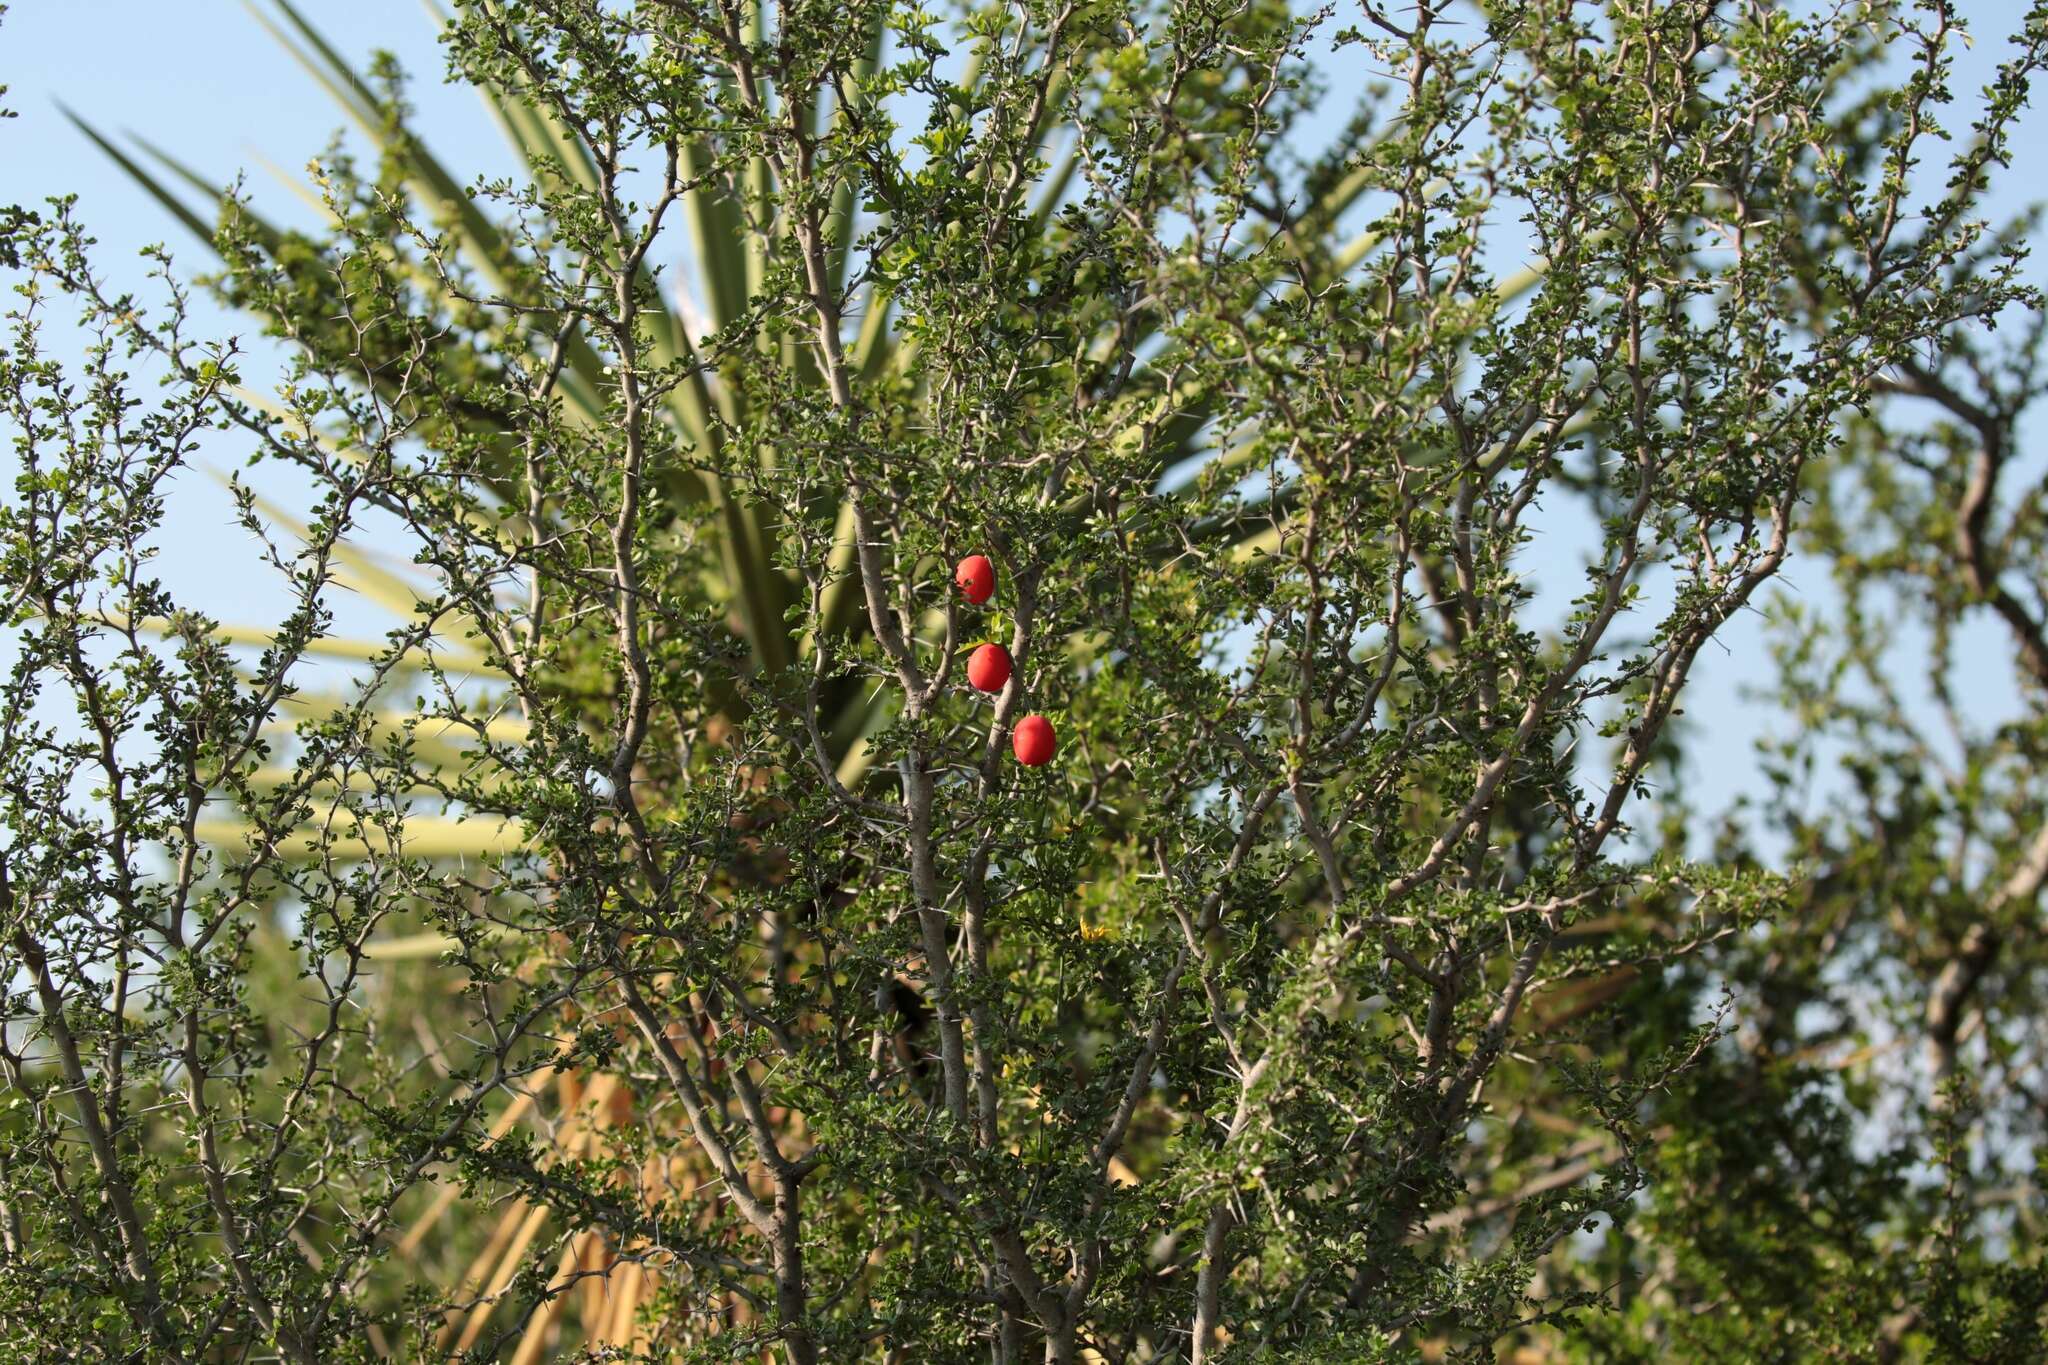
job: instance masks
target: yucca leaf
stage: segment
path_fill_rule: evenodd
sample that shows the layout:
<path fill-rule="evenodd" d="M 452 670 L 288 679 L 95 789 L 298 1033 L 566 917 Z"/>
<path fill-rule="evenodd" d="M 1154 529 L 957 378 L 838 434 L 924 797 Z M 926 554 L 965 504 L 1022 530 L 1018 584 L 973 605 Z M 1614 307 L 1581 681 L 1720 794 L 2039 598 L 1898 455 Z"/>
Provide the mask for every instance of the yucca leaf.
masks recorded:
<path fill-rule="evenodd" d="M 332 658 L 360 663 L 384 657 L 390 651 L 390 642 L 347 639 L 328 636 L 318 636 L 302 645 L 301 652 L 309 656 Z M 256 627 L 216 624 L 211 631 L 215 637 L 229 644 L 266 648 L 276 644 L 276 639 L 269 631 Z M 399 657 L 400 666 L 422 668 L 443 664 L 438 651 L 409 648 Z M 163 618 L 148 617 L 135 620 L 132 626 L 140 632 L 167 638 L 174 634 L 172 623 Z M 508 677 L 490 665 L 478 662 L 460 665 L 461 672 L 509 682 Z M 117 613 L 104 613 L 103 623 L 115 629 L 126 629 L 127 619 Z"/>
<path fill-rule="evenodd" d="M 1284 535 L 1284 527 L 1280 525 L 1271 525 L 1260 531 L 1237 541 L 1229 546 L 1230 558 L 1237 563 L 1245 563 L 1263 554 L 1271 554 L 1279 548 Z"/>
<path fill-rule="evenodd" d="M 488 762 L 486 751 L 479 748 L 478 728 L 482 728 L 484 743 L 522 745 L 528 737 L 522 724 L 513 719 L 474 725 L 408 711 L 371 712 L 350 722 L 363 744 L 384 747 L 402 741 L 420 779 L 430 779 L 444 773 L 465 775 L 466 780 L 475 780 L 479 763 Z M 302 727 L 348 716 L 356 707 L 351 700 L 318 694 L 301 694 L 284 700 L 285 714 L 262 725 L 263 733 L 288 741 L 299 736 Z M 491 770 L 480 775 L 488 782 L 496 780 Z"/>
<path fill-rule="evenodd" d="M 372 723 L 379 728 L 411 728 L 416 740 L 474 740 L 480 731 L 484 740 L 494 743 L 523 744 L 531 738 L 531 730 L 525 720 L 509 715 L 480 716 L 457 719 L 450 716 L 406 710 L 377 713 Z M 299 721 L 280 720 L 275 726 L 282 731 L 293 728 L 305 718 L 321 719 L 353 711 L 358 704 L 355 699 L 327 693 L 300 691 L 285 698 L 280 706 L 308 714 Z"/>
<path fill-rule="evenodd" d="M 479 81 L 474 84 L 481 101 L 527 169 L 537 179 L 565 173 L 573 184 L 588 191 L 597 185 L 595 165 L 584 142 L 564 128 L 551 112 L 489 83 Z M 445 30 L 452 21 L 432 0 L 422 0 L 435 25 Z M 551 157 L 554 169 L 549 169 Z"/>
<path fill-rule="evenodd" d="M 274 0 L 320 57 L 308 53 L 252 0 L 244 0 L 244 8 L 267 33 L 322 87 L 364 134 L 374 142 L 382 142 L 375 97 L 317 31 L 313 30 L 285 0 Z"/>
<path fill-rule="evenodd" d="M 411 620 L 426 603 L 414 586 L 402 577 L 383 568 L 361 550 L 345 540 L 335 540 L 329 551 L 349 572 L 335 575 L 336 583 L 365 596 L 403 620 Z M 433 652 L 442 666 L 466 670 L 495 670 L 484 655 L 465 644 L 439 644 Z M 251 504 L 305 545 L 311 542 L 310 528 L 296 520 L 280 506 L 251 491 Z M 207 471 L 224 486 L 232 486 L 232 481 L 216 470 Z"/>
<path fill-rule="evenodd" d="M 592 1348 L 615 1347 L 629 1358 L 645 1355 L 651 1348 L 651 1326 L 641 1321 L 639 1311 L 643 1295 L 643 1284 L 654 1274 L 637 1260 L 622 1261 L 608 1282 L 611 1294 L 611 1309 L 606 1319 L 597 1324 L 587 1338 Z"/>
<path fill-rule="evenodd" d="M 354 860 L 396 854 L 427 859 L 488 857 L 514 853 L 526 846 L 526 837 L 518 824 L 479 817 L 415 816 L 403 819 L 400 845 L 394 849 L 381 830 L 335 837 L 332 833 L 309 827 L 293 831 L 276 844 L 277 855 L 296 861 L 325 856 Z M 194 825 L 194 835 L 202 844 L 223 849 L 247 849 L 257 836 L 253 826 L 244 820 L 201 820 Z"/>
<path fill-rule="evenodd" d="M 879 280 L 870 283 L 866 293 L 865 310 L 855 344 L 849 359 L 850 366 L 863 382 L 872 381 L 892 363 L 892 339 L 887 329 L 893 306 L 892 294 Z"/>
<path fill-rule="evenodd" d="M 1030 220 L 1033 233 L 1043 233 L 1052 216 L 1058 209 L 1080 164 L 1080 143 L 1076 139 L 1054 165 L 1041 186 Z"/>
<path fill-rule="evenodd" d="M 849 180 L 843 178 L 835 185 L 829 220 L 830 255 L 828 261 L 828 278 L 835 295 L 844 289 L 859 201 Z M 856 89 L 879 68 L 888 32 L 885 13 L 879 6 L 871 13 L 863 56 L 854 64 L 850 83 Z M 843 122 L 846 87 L 842 85 L 835 100 L 834 120 Z"/>
<path fill-rule="evenodd" d="M 152 175 L 68 107 L 59 102 L 58 107 L 65 117 L 182 224 L 204 242 L 211 243 L 214 236 L 214 229 Z"/>
<path fill-rule="evenodd" d="M 131 131 L 126 135 L 150 157 L 178 178 L 196 190 L 210 202 L 218 202 L 227 191 L 227 186 L 208 179 L 140 134 Z"/>
<path fill-rule="evenodd" d="M 437 958 L 447 953 L 458 951 L 464 946 L 461 941 L 447 935 L 425 932 L 370 941 L 364 948 L 364 956 L 377 961 L 415 961 Z M 515 1100 L 492 1126 L 491 1133 L 495 1139 L 508 1131 L 531 1103 L 530 1097 L 522 1095 Z M 503 925 L 482 925 L 477 928 L 477 936 L 486 941 L 501 941 L 516 937 L 519 931 Z M 459 1188 L 450 1187 L 445 1205 L 437 1195 L 436 1206 L 443 1210 L 459 1196 Z M 433 1223 L 424 1218 L 414 1225 L 422 1238 Z M 413 1239 L 410 1231 L 400 1244 L 400 1254 L 406 1254 L 406 1243 Z"/>
<path fill-rule="evenodd" d="M 838 782 L 850 791 L 856 790 L 872 766 L 873 750 L 864 736 L 856 736 L 848 745 L 845 753 L 835 768 Z"/>
<path fill-rule="evenodd" d="M 744 311 L 748 294 L 747 265 L 738 244 L 744 233 L 744 223 L 737 206 L 724 196 L 707 148 L 694 142 L 686 142 L 682 149 L 682 173 L 691 186 L 683 195 L 682 206 L 702 293 L 701 302 L 711 332 L 724 328 Z"/>
<path fill-rule="evenodd" d="M 423 603 L 423 599 L 406 580 L 381 568 L 344 540 L 336 540 L 329 552 L 351 572 L 347 577 L 336 575 L 347 587 L 361 593 L 403 620 L 411 618 Z M 249 495 L 253 506 L 304 544 L 311 542 L 311 531 L 274 502 L 252 491 Z M 481 666 L 486 661 L 474 652 L 458 647 L 447 651 L 454 662 Z M 225 487 L 234 487 L 233 481 L 219 471 L 210 469 L 208 473 Z"/>
<path fill-rule="evenodd" d="M 452 1354 L 459 1356 L 468 1351 L 481 1335 L 494 1308 L 503 1297 L 521 1267 L 528 1249 L 552 1211 L 547 1204 L 526 1206 L 522 1199 L 509 1210 L 501 1223 L 501 1234 L 492 1237 L 465 1277 L 464 1284 L 485 1285 L 484 1292 L 474 1296 L 461 1330 L 452 1343 Z M 592 1076 L 574 1106 L 568 1109 L 553 1137 L 553 1159 L 566 1161 L 575 1159 L 597 1148 L 597 1132 L 604 1124 L 604 1112 L 621 1079 L 614 1073 L 599 1072 Z M 436 1341 L 436 1351 L 448 1350 L 455 1323 L 451 1321 Z M 503 1227 L 514 1227 L 511 1237 L 502 1236 Z"/>
<path fill-rule="evenodd" d="M 497 228 L 420 140 L 399 124 L 385 122 L 371 89 L 289 0 L 271 0 L 314 53 L 309 54 L 251 4 L 250 9 L 271 35 L 329 92 L 379 150 L 398 157 L 416 191 L 451 214 L 467 256 L 505 298 L 524 302 L 525 291 L 518 281 L 516 257 Z M 569 364 L 593 390 L 602 389 L 603 362 L 580 332 L 572 332 L 565 344 Z M 537 333 L 551 333 L 557 320 L 542 312 L 531 319 Z"/>
<path fill-rule="evenodd" d="M 781 577 L 774 567 L 759 514 L 743 505 L 722 481 L 714 481 L 725 530 L 722 546 L 728 574 L 737 588 L 742 614 L 759 666 L 766 672 L 775 672 L 787 665 L 793 655 L 783 609 Z"/>
<path fill-rule="evenodd" d="M 267 173 L 323 220 L 329 229 L 339 224 L 340 220 L 330 205 L 312 188 L 262 154 L 251 152 L 252 156 Z M 152 154 L 162 156 L 151 147 Z"/>
<path fill-rule="evenodd" d="M 275 0 L 292 34 L 251 5 L 259 22 L 328 93 L 374 144 L 398 157 L 419 193 L 453 213 L 464 252 L 506 297 L 518 299 L 517 265 L 503 236 L 421 142 L 382 118 L 374 93 L 290 0 Z M 690 501 L 709 495 L 719 502 L 729 541 L 727 572 L 742 601 L 742 615 L 764 669 L 779 669 L 791 655 L 784 619 L 783 584 L 773 570 L 773 537 L 760 518 L 724 491 L 684 472 L 665 491 Z M 690 369 L 690 378 L 672 394 L 671 407 L 687 440 L 715 454 L 720 427 L 713 417 L 715 403 L 684 327 L 664 308 L 648 316 L 660 363 L 680 362 Z M 707 185 L 692 194 L 701 227 L 712 221 L 721 229 L 699 237 L 721 309 L 743 309 L 749 265 L 733 246 L 742 235 L 736 207 L 719 201 Z M 569 365 L 561 389 L 573 413 L 590 422 L 604 421 L 603 362 L 585 338 L 576 333 L 567 340 Z M 210 242 L 213 233 L 204 221 L 148 171 L 74 116 L 84 132 L 199 237 Z M 574 169 L 581 146 L 570 133 L 512 95 L 500 101 L 514 129 L 531 138 L 536 128 L 565 153 L 564 164 Z M 198 187 L 206 182 L 165 156 L 174 173 Z M 753 182 L 756 193 L 766 193 L 763 162 Z M 552 325 L 548 317 L 533 319 L 537 330 Z M 651 274 L 645 282 L 658 299 Z"/>
<path fill-rule="evenodd" d="M 829 636 L 841 636 L 851 630 L 859 614 L 860 606 L 854 504 L 849 500 L 842 503 L 838 512 L 826 568 L 827 581 L 821 595 L 818 629 Z M 803 654 L 810 655 L 819 643 L 814 639 L 807 642 Z"/>
<path fill-rule="evenodd" d="M 420 771 L 410 783 L 400 784 L 388 781 L 379 774 L 360 770 L 352 770 L 339 777 L 326 776 L 307 785 L 303 790 L 308 797 L 327 797 L 343 792 L 409 791 L 414 792 L 434 792 L 442 789 L 433 781 L 434 771 Z M 243 779 L 252 790 L 268 793 L 295 787 L 304 777 L 297 769 L 277 765 L 254 770 Z M 465 778 L 465 791 L 476 790 L 487 794 L 501 791 L 509 780 L 506 776 L 470 776 Z"/>
<path fill-rule="evenodd" d="M 513 1226 L 512 1234 L 502 1245 L 502 1254 L 498 1256 L 496 1243 L 477 1264 L 486 1268 L 494 1258 L 498 1266 L 476 1296 L 469 1310 L 459 1335 L 453 1332 L 453 1321 L 436 1340 L 435 1351 L 459 1358 L 468 1352 L 484 1329 L 494 1307 L 503 1296 L 521 1265 L 528 1248 L 552 1212 L 547 1204 L 532 1205 L 514 1225 L 510 1212 L 505 1221 Z"/>
<path fill-rule="evenodd" d="M 587 1231 L 570 1236 L 559 1257 L 557 1267 L 543 1288 L 540 1299 L 527 1317 L 525 1326 L 510 1361 L 510 1365 L 537 1365 L 545 1359 L 555 1337 L 555 1322 L 570 1301 L 567 1291 L 574 1282 L 575 1272 L 587 1256 L 592 1242 L 598 1240 L 597 1234 Z"/>

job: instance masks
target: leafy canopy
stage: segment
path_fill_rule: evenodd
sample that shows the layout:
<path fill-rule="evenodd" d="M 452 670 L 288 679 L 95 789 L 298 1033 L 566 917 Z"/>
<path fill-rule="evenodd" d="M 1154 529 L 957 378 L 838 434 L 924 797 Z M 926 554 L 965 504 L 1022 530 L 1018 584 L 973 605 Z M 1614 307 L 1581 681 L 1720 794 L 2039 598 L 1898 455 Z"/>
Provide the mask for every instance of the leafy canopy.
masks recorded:
<path fill-rule="evenodd" d="M 1885 466 L 1869 415 L 1973 331 L 2033 301 L 1975 212 L 2045 41 L 2034 14 L 1971 139 L 1940 146 L 1957 26 L 1946 6 L 1857 5 L 1808 17 L 1760 3 L 1367 5 L 1355 30 L 1269 0 L 1040 0 L 943 14 L 884 3 L 465 0 L 443 32 L 450 72 L 491 101 L 529 174 L 466 185 L 417 138 L 393 63 L 358 74 L 287 4 L 279 32 L 375 147 L 320 163 L 321 232 L 276 227 L 237 192 L 220 207 L 217 286 L 282 344 L 290 369 L 273 393 L 245 388 L 238 351 L 190 338 L 171 274 L 152 313 L 97 275 L 67 203 L 8 217 L 1 259 L 19 286 L 0 378 L 20 472 L 0 519 L 13 664 L 0 747 L 7 1085 L 0 1332 L 16 1352 L 91 1339 L 117 1357 L 786 1360 L 1388 1360 L 1546 1341 L 1625 1355 L 1717 1330 L 1697 1307 L 1779 1302 L 1700 1352 L 2027 1350 L 2045 1291 L 1987 1237 L 1850 1142 L 1850 1116 L 1723 1022 L 1715 985 L 1796 975 L 1782 949 L 1844 883 L 1777 875 L 1741 852 L 1689 862 L 1653 780 L 1700 652 L 1762 593 L 1839 484 Z M 148 568 L 166 492 L 202 439 L 292 468 L 313 493 L 297 521 L 237 483 L 243 522 L 292 596 L 283 621 L 237 632 L 183 610 Z M 1531 543 L 1579 516 L 1584 581 L 1562 620 L 1536 599 Z M 333 640 L 330 601 L 355 585 L 403 616 L 383 642 Z M 195 228 L 205 181 L 158 155 L 172 186 L 102 139 Z M 1302 161 L 1296 133 L 1320 101 L 1358 100 L 1336 144 Z M 966 650 L 1006 644 L 1015 676 L 992 697 L 964 684 Z M 1018 766 L 1008 737 L 1032 713 L 1058 731 L 1051 764 Z M 950 585 L 962 554 L 995 561 L 995 600 L 976 608 Z M 1798 1318 L 1814 1275 L 1843 1269 L 1818 1330 Z M 43 336 L 77 317 L 90 344 L 68 372 Z M 1806 1183 L 1776 1167 L 1782 1141 L 1823 1172 Z M 1962 1115 L 1930 1109 L 1953 1171 Z M 1946 1260 L 1914 1239 L 1945 1218 Z"/>

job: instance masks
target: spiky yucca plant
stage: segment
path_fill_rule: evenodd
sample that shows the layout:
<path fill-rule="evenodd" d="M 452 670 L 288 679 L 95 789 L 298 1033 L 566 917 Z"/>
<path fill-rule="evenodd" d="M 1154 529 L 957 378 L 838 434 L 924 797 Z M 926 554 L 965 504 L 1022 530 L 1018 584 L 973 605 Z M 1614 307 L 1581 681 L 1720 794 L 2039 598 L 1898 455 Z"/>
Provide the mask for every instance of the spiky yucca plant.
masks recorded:
<path fill-rule="evenodd" d="M 1302 165 L 1286 149 L 1321 89 L 1302 56 L 1328 20 L 1267 2 L 1035 3 L 942 16 L 883 5 L 469 0 L 443 35 L 452 70 L 486 94 L 527 164 L 522 183 L 465 183 L 414 136 L 390 66 L 356 74 L 288 3 L 278 34 L 377 148 L 321 167 L 322 234 L 290 233 L 153 150 L 180 190 L 101 140 L 222 255 L 219 287 L 286 344 L 293 369 L 274 395 L 244 390 L 234 364 L 100 283 L 67 216 L 12 222 L 9 260 L 105 334 L 80 403 L 37 357 L 32 301 L 7 370 L 26 474 L 6 525 L 21 655 L 9 716 L 53 682 L 76 702 L 86 739 L 24 720 L 7 735 L 7 923 L 19 956 L 5 1186 L 15 1220 L 0 1316 L 14 1344 L 86 1330 L 142 1358 L 438 1356 L 833 1360 L 1375 1360 L 1529 1337 L 1598 1301 L 1564 1285 L 1572 1232 L 1635 1207 L 1641 1100 L 1710 1045 L 1710 1027 L 1620 1061 L 1584 1041 L 1587 985 L 1735 932 L 1778 904 L 1773 877 L 1684 864 L 1628 842 L 1629 816 L 1700 650 L 1783 564 L 1805 473 L 1902 358 L 2018 297 L 2000 260 L 1958 276 L 1994 135 L 1930 202 L 1910 191 L 1953 35 L 1880 6 L 1804 21 L 1764 5 L 1377 7 L 1337 47 L 1340 70 L 1384 74 L 1334 147 Z M 278 629 L 237 633 L 181 612 L 143 570 L 162 485 L 209 425 L 312 480 L 303 526 L 241 492 L 248 528 L 285 527 L 303 548 L 271 552 L 296 604 Z M 1590 508 L 1586 590 L 1562 623 L 1541 618 L 1516 557 L 1546 499 Z M 1924 54 L 1857 160 L 1835 155 L 1829 119 L 1857 126 L 1867 63 L 1903 43 Z M 378 594 L 406 618 L 381 644 L 330 640 L 325 601 L 343 583 Z M 135 431 L 117 345 L 166 378 L 171 404 Z M 989 698 L 960 681 L 967 646 L 1003 642 L 1016 674 Z M 1006 746 L 1027 711 L 1054 719 L 1059 756 L 1027 772 Z M 995 559 L 996 599 L 977 609 L 949 586 L 963 553 Z M 301 686 L 321 650 L 358 665 L 331 689 Z M 1535 270 L 1491 266 L 1516 222 Z M 464 1195 L 495 1217 L 446 1222 Z"/>

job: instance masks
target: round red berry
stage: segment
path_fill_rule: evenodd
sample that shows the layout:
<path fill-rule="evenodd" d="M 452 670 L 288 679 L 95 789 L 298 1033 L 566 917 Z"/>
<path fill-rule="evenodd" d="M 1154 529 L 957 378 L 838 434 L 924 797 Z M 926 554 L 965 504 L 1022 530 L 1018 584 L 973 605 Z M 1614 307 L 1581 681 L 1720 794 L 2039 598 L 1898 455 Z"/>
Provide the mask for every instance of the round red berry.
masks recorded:
<path fill-rule="evenodd" d="M 973 651 L 968 660 L 966 670 L 968 681 L 977 690 L 990 693 L 1000 692 L 1010 679 L 1013 669 L 1012 659 L 1006 648 L 999 643 L 983 643 Z"/>
<path fill-rule="evenodd" d="M 977 554 L 962 559 L 956 568 L 954 581 L 968 601 L 976 605 L 986 604 L 993 595 L 995 586 L 995 568 L 986 556 Z"/>
<path fill-rule="evenodd" d="M 1030 767 L 1042 766 L 1051 760 L 1056 752 L 1057 740 L 1051 723 L 1044 716 L 1035 714 L 1026 717 L 1015 726 L 1012 742 L 1013 752 L 1020 763 Z"/>

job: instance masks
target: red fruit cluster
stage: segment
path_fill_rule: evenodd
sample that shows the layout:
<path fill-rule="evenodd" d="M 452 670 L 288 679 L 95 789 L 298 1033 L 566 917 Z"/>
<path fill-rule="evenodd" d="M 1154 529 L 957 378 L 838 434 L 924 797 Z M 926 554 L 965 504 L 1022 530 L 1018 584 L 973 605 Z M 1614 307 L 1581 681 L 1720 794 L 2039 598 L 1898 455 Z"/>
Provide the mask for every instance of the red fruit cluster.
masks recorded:
<path fill-rule="evenodd" d="M 1032 714 L 1018 722 L 1012 734 L 1012 750 L 1019 763 L 1033 768 L 1050 762 L 1057 750 L 1057 739 L 1052 724 L 1042 715 Z M 966 670 L 970 685 L 984 693 L 1000 692 L 1012 678 L 1013 661 L 1007 649 L 995 642 L 983 643 L 970 654 Z M 984 605 L 993 597 L 995 586 L 994 566 L 986 556 L 977 554 L 962 559 L 955 568 L 954 582 L 964 597 L 975 606 Z"/>

